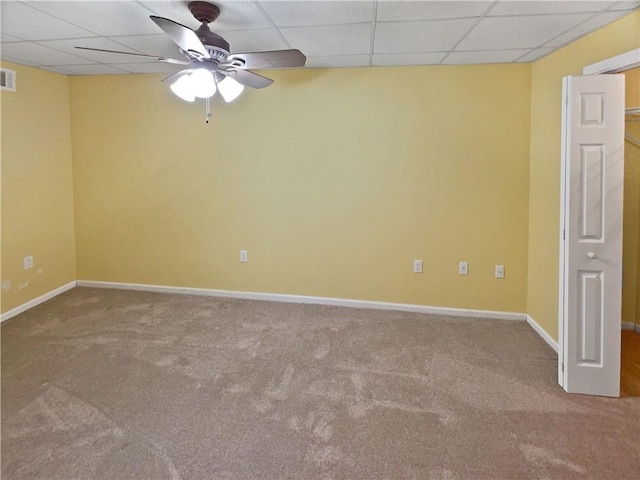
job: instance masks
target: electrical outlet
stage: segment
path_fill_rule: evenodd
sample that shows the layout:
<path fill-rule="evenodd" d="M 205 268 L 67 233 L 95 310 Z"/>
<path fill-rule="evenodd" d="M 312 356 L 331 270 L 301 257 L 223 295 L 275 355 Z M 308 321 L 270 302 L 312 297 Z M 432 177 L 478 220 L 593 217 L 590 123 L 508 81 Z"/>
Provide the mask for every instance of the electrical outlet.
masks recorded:
<path fill-rule="evenodd" d="M 248 254 L 247 250 L 240 250 L 240 262 L 244 263 L 248 262 Z"/>
<path fill-rule="evenodd" d="M 23 264 L 24 270 L 25 270 L 33 268 L 34 263 L 33 258 L 34 257 L 30 255 L 23 258 Z"/>
<path fill-rule="evenodd" d="M 498 279 L 504 279 L 505 277 L 505 269 L 504 265 L 495 265 L 495 277 Z"/>
<path fill-rule="evenodd" d="M 413 265 L 413 269 L 414 273 L 422 273 L 423 271 L 423 261 L 418 259 L 415 259 Z"/>
<path fill-rule="evenodd" d="M 460 261 L 462 262 L 459 262 L 459 274 L 462 275 L 468 275 L 468 262 L 464 261 Z"/>

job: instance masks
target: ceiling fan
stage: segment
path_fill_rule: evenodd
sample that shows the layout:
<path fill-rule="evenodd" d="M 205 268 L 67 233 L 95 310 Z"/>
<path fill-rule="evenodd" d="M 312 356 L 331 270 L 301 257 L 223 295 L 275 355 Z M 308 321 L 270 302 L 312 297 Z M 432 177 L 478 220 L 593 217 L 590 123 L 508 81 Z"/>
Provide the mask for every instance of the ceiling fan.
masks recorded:
<path fill-rule="evenodd" d="M 171 88 L 174 93 L 185 100 L 192 102 L 196 97 L 208 99 L 219 91 L 224 100 L 229 102 L 236 98 L 246 86 L 259 89 L 269 86 L 274 81 L 249 70 L 258 69 L 304 67 L 306 60 L 305 54 L 296 49 L 230 54 L 230 44 L 221 36 L 211 31 L 208 25 L 219 16 L 220 10 L 216 5 L 202 1 L 191 1 L 188 5 L 190 12 L 201 24 L 197 31 L 169 19 L 152 15 L 151 20 L 166 33 L 178 47 L 179 52 L 185 56 L 187 60 L 181 60 L 150 55 L 76 46 L 76 49 L 131 55 L 155 59 L 161 62 L 189 66 L 164 79 L 164 81 L 173 81 Z"/>

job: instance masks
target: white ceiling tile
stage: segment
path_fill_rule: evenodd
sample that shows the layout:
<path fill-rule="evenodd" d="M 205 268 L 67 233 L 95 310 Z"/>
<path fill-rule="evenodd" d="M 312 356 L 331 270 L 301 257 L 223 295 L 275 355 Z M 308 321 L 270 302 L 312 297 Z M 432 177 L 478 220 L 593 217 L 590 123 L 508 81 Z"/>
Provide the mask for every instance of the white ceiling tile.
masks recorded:
<path fill-rule="evenodd" d="M 93 63 L 91 60 L 55 50 L 30 42 L 22 42 L 20 43 L 11 43 L 2 45 L 3 56 L 23 59 L 29 62 L 40 65 L 71 65 L 88 64 Z"/>
<path fill-rule="evenodd" d="M 69 71 L 68 71 L 63 67 L 57 67 L 48 66 L 44 67 L 40 67 L 41 70 L 43 70 L 47 71 L 64 75 L 69 75 L 73 73 Z"/>
<path fill-rule="evenodd" d="M 530 62 L 640 7 L 640 0 L 557 0 L 553 1 L 507 0 L 491 1 L 455 0 L 344 0 L 301 0 L 283 1 L 213 0 L 220 8 L 221 14 L 211 26 L 230 42 L 232 52 L 260 51 L 299 48 L 308 56 L 308 67 L 331 67 L 381 65 L 419 65 L 440 63 L 451 48 L 457 50 L 442 63 Z M 43 69 L 61 71 L 69 65 L 102 65 L 102 67 L 63 70 L 70 74 L 138 72 L 145 73 L 168 73 L 177 67 L 134 56 L 77 50 L 75 46 L 134 52 L 184 60 L 178 48 L 149 18 L 152 13 L 194 28 L 199 24 L 186 7 L 189 0 L 20 0 L 0 0 L 0 40 L 3 59 Z M 374 26 L 374 11 L 379 22 Z M 110 71 L 105 65 L 115 66 Z"/>
<path fill-rule="evenodd" d="M 179 52 L 175 43 L 166 35 L 161 33 L 156 35 L 124 36 L 110 37 L 109 39 L 121 45 L 145 54 L 157 56 L 162 56 L 170 58 L 182 59 L 186 58 Z"/>
<path fill-rule="evenodd" d="M 585 22 L 546 43 L 545 46 L 554 47 L 560 47 L 586 34 L 602 27 L 629 13 L 628 11 L 608 11 L 589 19 Z"/>
<path fill-rule="evenodd" d="M 614 3 L 608 10 L 632 10 L 640 7 L 640 1 L 632 0 L 626 0 L 622 1 L 619 1 Z"/>
<path fill-rule="evenodd" d="M 475 23 L 476 19 L 459 19 L 455 20 L 449 20 L 435 21 L 384 23 L 377 24 L 375 32 L 374 53 L 403 53 L 426 52 L 436 52 L 450 50 Z"/>
<path fill-rule="evenodd" d="M 218 0 L 214 2 L 220 9 L 220 16 L 209 27 L 215 31 L 249 29 L 257 29 L 274 27 L 272 23 L 259 6 L 255 2 L 247 1 L 222 1 Z M 189 10 L 185 1 L 163 1 L 147 0 L 142 2 L 145 6 L 155 14 L 172 20 L 194 29 L 198 27 L 199 23 L 193 16 Z"/>
<path fill-rule="evenodd" d="M 342 24 L 351 23 L 350 24 L 371 22 L 373 20 L 374 2 L 368 1 L 309 1 L 305 2 L 285 1 L 261 1 L 262 7 L 277 26 L 282 27 Z"/>
<path fill-rule="evenodd" d="M 92 32 L 58 19 L 24 4 L 13 1 L 0 1 L 0 29 L 3 33 L 28 40 L 58 39 L 61 38 L 75 38 L 95 36 Z M 76 3 L 76 7 L 80 4 Z"/>
<path fill-rule="evenodd" d="M 486 9 L 493 3 L 489 1 L 399 1 L 378 1 L 376 21 L 410 21 L 440 19 L 454 18 L 475 17 L 481 16 Z"/>
<path fill-rule="evenodd" d="M 458 46 L 455 50 L 484 50 L 530 48 L 538 47 L 551 39 L 575 26 L 587 18 L 590 14 L 571 14 L 567 15 L 532 16 L 528 17 L 488 17 L 483 19 Z"/>
<path fill-rule="evenodd" d="M 531 62 L 542 58 L 550 53 L 555 49 L 551 48 L 536 48 L 538 49 L 533 49 L 524 55 L 520 57 L 515 61 L 519 62 Z"/>
<path fill-rule="evenodd" d="M 445 64 L 476 64 L 499 63 L 507 63 L 511 62 L 529 51 L 525 49 L 519 49 L 517 50 L 476 51 L 453 52 L 448 55 L 442 63 Z"/>
<path fill-rule="evenodd" d="M 5 55 L 3 51 L 2 54 L 1 60 L 4 61 L 18 64 L 23 65 L 35 67 L 41 66 L 37 63 L 28 61 L 28 60 L 18 57 L 12 57 L 8 55 Z"/>
<path fill-rule="evenodd" d="M 369 54 L 362 54 L 360 55 L 327 56 L 308 57 L 306 63 L 306 67 L 317 68 L 346 67 L 360 67 L 369 65 Z"/>
<path fill-rule="evenodd" d="M 132 49 L 123 46 L 106 38 L 100 37 L 84 39 L 42 41 L 38 42 L 38 44 L 74 55 L 92 60 L 93 62 L 102 63 L 120 63 L 137 62 L 146 61 L 139 57 L 103 52 L 97 52 L 78 49 L 74 48 L 77 46 L 92 48 L 122 51 L 137 53 Z"/>
<path fill-rule="evenodd" d="M 230 43 L 230 49 L 232 53 L 245 52 L 250 52 L 274 50 L 286 49 L 291 48 L 276 28 L 270 29 L 263 29 L 236 31 L 226 31 L 221 34 Z"/>
<path fill-rule="evenodd" d="M 44 1 L 40 2 L 30 2 L 31 5 L 40 10 L 101 35 L 140 34 L 151 34 L 160 32 L 159 28 L 149 18 L 150 13 L 146 9 L 134 2 L 122 1 Z"/>
<path fill-rule="evenodd" d="M 372 62 L 374 66 L 390 66 L 413 65 L 428 65 L 439 64 L 446 54 L 445 52 L 433 52 L 429 53 L 413 53 L 391 54 L 374 54 Z"/>
<path fill-rule="evenodd" d="M 23 39 L 14 36 L 8 35 L 4 33 L 0 33 L 0 40 L 2 43 L 6 43 L 19 41 L 23 41 Z"/>
<path fill-rule="evenodd" d="M 284 28 L 280 29 L 292 48 L 300 49 L 306 56 L 322 56 L 339 55 L 366 54 L 370 53 L 371 29 L 371 24 L 356 24 L 352 25 Z"/>
<path fill-rule="evenodd" d="M 180 70 L 179 66 L 158 62 L 152 62 L 150 63 L 147 62 L 143 63 L 134 63 L 110 64 L 115 68 L 131 73 L 140 74 L 156 74 L 161 73 L 169 75 Z"/>
<path fill-rule="evenodd" d="M 69 74 L 74 75 L 91 75 L 114 74 L 128 74 L 123 70 L 119 69 L 109 65 L 100 65 L 96 64 L 94 65 L 69 65 L 57 66 L 56 70 Z"/>
<path fill-rule="evenodd" d="M 579 1 L 573 0 L 567 1 L 555 0 L 551 1 L 547 0 L 543 1 L 517 1 L 509 0 L 498 2 L 491 10 L 488 15 L 490 16 L 499 15 L 520 15 L 543 14 L 577 13 L 586 12 L 597 12 L 612 5 L 615 2 L 607 1 Z"/>

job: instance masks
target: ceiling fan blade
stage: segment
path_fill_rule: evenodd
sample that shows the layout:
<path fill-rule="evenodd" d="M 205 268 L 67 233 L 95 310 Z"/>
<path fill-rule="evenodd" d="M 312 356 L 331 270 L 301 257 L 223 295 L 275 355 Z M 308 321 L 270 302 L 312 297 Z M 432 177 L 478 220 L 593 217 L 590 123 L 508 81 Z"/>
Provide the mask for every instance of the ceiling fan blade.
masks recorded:
<path fill-rule="evenodd" d="M 190 28 L 168 19 L 152 15 L 150 18 L 183 50 L 199 58 L 210 58 L 210 56 L 203 44 L 194 31 Z"/>
<path fill-rule="evenodd" d="M 246 86 L 257 89 L 264 88 L 272 84 L 273 80 L 262 76 L 250 71 L 232 68 L 225 70 L 218 70 L 222 73 L 229 76 L 234 79 L 239 83 Z"/>
<path fill-rule="evenodd" d="M 304 67 L 306 60 L 306 56 L 299 50 L 293 48 L 288 50 L 284 50 L 244 53 L 236 53 L 228 56 L 227 61 L 238 68 L 251 69 L 290 68 L 295 67 Z M 232 62 L 235 60 L 240 60 L 244 62 L 241 66 L 237 63 Z"/>
<path fill-rule="evenodd" d="M 119 51 L 104 49 L 100 49 L 84 47 L 77 46 L 73 48 L 84 50 L 112 53 L 130 55 L 138 56 L 146 58 L 151 58 L 161 62 L 173 64 L 184 65 L 189 65 L 191 62 L 181 60 L 151 55 L 136 53 Z"/>

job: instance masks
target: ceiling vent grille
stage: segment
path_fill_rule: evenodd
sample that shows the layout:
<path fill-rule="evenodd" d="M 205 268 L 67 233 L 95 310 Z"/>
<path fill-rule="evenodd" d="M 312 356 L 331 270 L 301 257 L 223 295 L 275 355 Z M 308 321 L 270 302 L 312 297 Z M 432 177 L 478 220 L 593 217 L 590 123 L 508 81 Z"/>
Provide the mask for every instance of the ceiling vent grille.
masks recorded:
<path fill-rule="evenodd" d="M 0 90 L 16 91 L 16 73 L 15 71 L 3 68 L 0 68 Z"/>

